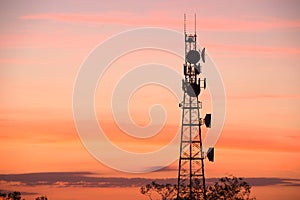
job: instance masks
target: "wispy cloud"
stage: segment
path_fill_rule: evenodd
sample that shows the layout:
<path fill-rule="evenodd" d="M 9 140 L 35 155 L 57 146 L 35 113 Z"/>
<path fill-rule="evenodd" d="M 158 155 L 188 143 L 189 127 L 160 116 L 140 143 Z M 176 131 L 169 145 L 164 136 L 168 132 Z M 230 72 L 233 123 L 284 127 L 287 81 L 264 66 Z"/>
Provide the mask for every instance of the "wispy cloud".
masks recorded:
<path fill-rule="evenodd" d="M 158 179 L 144 178 L 135 178 L 113 177 L 100 177 L 93 173 L 89 172 L 47 172 L 43 173 L 39 173 L 17 174 L 0 174 L 0 180 L 8 183 L 13 182 L 17 182 L 25 186 L 33 186 L 50 185 L 58 187 L 90 187 L 92 188 L 97 187 L 101 188 L 114 187 L 139 187 L 144 185 L 153 181 L 160 183 L 170 183 L 174 184 L 177 182 L 177 178 Z M 244 179 L 253 186 L 270 186 L 274 185 L 289 186 L 300 186 L 300 179 L 283 178 L 271 177 L 253 177 L 251 178 L 246 178 Z M 207 182 L 211 184 L 218 180 L 216 178 L 208 178 Z"/>
<path fill-rule="evenodd" d="M 229 96 L 229 98 L 238 99 L 300 99 L 300 94 L 289 94 L 283 95 L 285 94 L 280 95 L 266 94 L 254 94 L 252 95 L 247 95 L 233 96 Z"/>
<path fill-rule="evenodd" d="M 27 15 L 20 16 L 19 18 L 23 20 L 47 20 L 68 23 L 91 23 L 114 24 L 122 24 L 138 26 L 153 25 L 157 26 L 172 27 L 176 28 L 181 27 L 182 23 L 182 18 L 167 15 L 162 12 L 156 13 L 146 13 L 142 16 L 134 13 L 124 12 L 109 12 L 105 13 L 84 14 L 80 13 L 46 13 Z M 204 18 L 198 19 L 198 24 L 201 24 L 201 29 L 204 30 L 239 31 L 263 31 L 275 29 L 279 29 L 300 28 L 300 20 L 269 18 L 242 18 L 238 19 L 234 18 L 223 18 Z"/>
<path fill-rule="evenodd" d="M 245 180 L 251 184 L 249 185 L 258 186 L 270 186 L 274 185 L 289 186 L 300 186 L 300 179 L 294 178 L 296 179 L 288 178 L 275 178 L 269 177 L 267 178 L 263 177 L 257 178 L 257 177 L 255 178 L 246 178 Z"/>
<path fill-rule="evenodd" d="M 234 53 L 238 53 L 239 56 L 242 53 L 246 53 L 251 55 L 252 57 L 253 55 L 254 54 L 270 55 L 274 56 L 274 54 L 281 55 L 289 54 L 290 55 L 296 55 L 300 54 L 300 50 L 299 48 L 285 47 L 277 47 L 248 45 L 234 45 L 216 44 L 207 44 L 207 47 L 216 51 L 222 52 L 226 52 L 231 54 Z"/>
<path fill-rule="evenodd" d="M 133 13 L 121 12 L 110 12 L 108 13 L 101 13 L 89 14 L 67 13 L 56 13 L 38 14 L 21 16 L 20 19 L 25 20 L 46 20 L 59 22 L 70 23 L 89 23 L 112 24 L 135 25 L 168 25 L 168 27 L 173 26 L 179 22 L 178 20 L 171 19 L 168 17 L 164 17 L 160 19 L 151 15 L 147 15 L 141 16 Z"/>
<path fill-rule="evenodd" d="M 28 186 L 47 185 L 51 185 L 59 187 L 69 187 L 73 186 L 88 187 L 134 187 L 141 186 L 152 181 L 152 179 L 142 178 L 134 178 L 112 177 L 97 177 L 97 175 L 90 172 L 46 172 L 44 173 L 39 173 L 17 174 L 0 174 L 0 180 L 8 182 L 18 182 L 24 185 Z M 157 181 L 162 182 L 174 182 L 174 179 L 157 179 Z"/>

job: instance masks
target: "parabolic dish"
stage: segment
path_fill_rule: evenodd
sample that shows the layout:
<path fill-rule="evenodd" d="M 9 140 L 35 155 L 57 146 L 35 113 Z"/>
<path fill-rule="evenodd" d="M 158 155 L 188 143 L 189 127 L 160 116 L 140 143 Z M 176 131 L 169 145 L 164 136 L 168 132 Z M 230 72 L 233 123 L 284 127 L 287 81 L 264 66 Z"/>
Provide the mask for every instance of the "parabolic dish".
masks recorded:
<path fill-rule="evenodd" d="M 191 50 L 187 53 L 186 58 L 187 62 L 191 63 L 192 64 L 197 64 L 195 63 L 199 62 L 200 58 L 200 55 L 198 51 L 194 50 Z"/>

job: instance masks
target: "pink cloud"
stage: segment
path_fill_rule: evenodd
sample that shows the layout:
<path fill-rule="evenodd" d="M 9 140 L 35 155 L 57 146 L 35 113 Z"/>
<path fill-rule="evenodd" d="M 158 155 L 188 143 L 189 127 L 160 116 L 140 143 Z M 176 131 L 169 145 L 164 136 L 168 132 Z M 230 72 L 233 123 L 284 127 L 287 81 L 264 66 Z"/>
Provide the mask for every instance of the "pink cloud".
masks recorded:
<path fill-rule="evenodd" d="M 241 96 L 231 96 L 231 98 L 240 99 L 300 99 L 300 94 L 292 94 L 280 95 L 264 94 L 258 94 L 256 95 L 251 95 L 245 96 L 247 95 Z"/>
<path fill-rule="evenodd" d="M 65 48 L 84 47 L 88 47 L 92 48 L 96 44 L 99 42 L 99 38 L 103 38 L 103 35 L 95 35 L 87 37 L 88 36 L 77 34 L 72 34 L 69 30 L 64 32 L 48 33 L 47 32 L 43 33 L 35 33 L 35 32 L 24 34 L 0 34 L 0 47 L 3 48 Z M 6 60 L 0 60 L 0 62 L 11 62 L 11 60 L 4 59 Z"/>
<path fill-rule="evenodd" d="M 62 22 L 73 23 L 95 23 L 112 24 L 116 24 L 139 25 L 147 25 L 151 24 L 166 25 L 176 24 L 178 23 L 173 21 L 175 20 L 170 21 L 170 19 L 166 20 L 162 20 L 156 16 L 157 17 L 149 16 L 141 16 L 130 13 L 120 12 L 111 12 L 113 13 L 95 14 L 82 14 L 70 13 L 50 14 L 52 13 L 46 14 L 42 14 L 22 16 L 21 15 L 20 19 L 27 20 L 49 20 Z M 164 19 L 168 19 L 166 18 L 161 18 Z"/>
<path fill-rule="evenodd" d="M 72 23 L 80 23 L 84 22 L 95 23 L 101 23 L 124 24 L 138 26 L 147 26 L 151 25 L 169 27 L 175 28 L 182 27 L 182 18 L 170 16 L 161 12 L 157 13 L 149 13 L 142 16 L 137 14 L 122 12 L 109 12 L 111 13 L 95 14 L 88 14 L 66 13 L 53 13 L 41 14 L 29 15 L 21 16 L 20 19 L 27 20 L 48 20 Z M 201 29 L 206 30 L 238 31 L 263 31 L 275 29 L 298 28 L 300 27 L 300 20 L 291 20 L 272 18 L 261 18 L 257 19 L 251 18 L 242 18 L 238 19 L 230 18 L 202 18 L 198 17 L 201 18 L 197 20 L 199 25 L 201 25 Z"/>
<path fill-rule="evenodd" d="M 198 23 L 202 25 L 205 24 L 205 28 L 208 29 L 215 30 L 236 31 L 256 31 L 254 32 L 265 31 L 275 29 L 297 28 L 299 28 L 300 26 L 300 20 L 288 20 L 273 18 L 267 18 L 255 19 L 249 18 L 231 19 L 215 18 L 213 19 L 203 19 Z"/>
<path fill-rule="evenodd" d="M 235 45 L 215 44 L 208 44 L 205 46 L 210 48 L 208 49 L 213 49 L 214 51 L 225 52 L 247 53 L 272 54 L 294 54 L 292 55 L 300 54 L 300 48 L 284 47 L 272 47 L 253 45 Z"/>

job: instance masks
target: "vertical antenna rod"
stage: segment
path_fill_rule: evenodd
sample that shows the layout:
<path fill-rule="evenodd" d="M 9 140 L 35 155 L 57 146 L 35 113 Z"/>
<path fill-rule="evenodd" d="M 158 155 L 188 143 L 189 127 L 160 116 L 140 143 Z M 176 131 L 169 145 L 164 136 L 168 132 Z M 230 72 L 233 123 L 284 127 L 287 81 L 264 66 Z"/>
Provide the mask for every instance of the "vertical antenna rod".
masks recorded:
<path fill-rule="evenodd" d="M 186 14 L 184 12 L 184 34 L 186 34 Z"/>
<path fill-rule="evenodd" d="M 195 32 L 195 37 L 196 35 L 196 12 L 194 15 L 194 21 L 195 25 L 194 23 L 195 28 L 194 26 Z"/>

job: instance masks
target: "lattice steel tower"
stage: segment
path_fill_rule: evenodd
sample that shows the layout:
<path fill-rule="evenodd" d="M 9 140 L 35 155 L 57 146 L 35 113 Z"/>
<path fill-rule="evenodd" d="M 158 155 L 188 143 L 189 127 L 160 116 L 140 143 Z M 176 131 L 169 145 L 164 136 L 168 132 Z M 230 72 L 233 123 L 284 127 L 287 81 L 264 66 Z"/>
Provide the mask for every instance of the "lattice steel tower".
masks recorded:
<path fill-rule="evenodd" d="M 184 93 L 183 100 L 179 105 L 182 109 L 181 140 L 178 173 L 178 192 L 177 199 L 202 199 L 206 200 L 205 178 L 204 171 L 204 161 L 205 157 L 208 157 L 210 161 L 213 161 L 213 155 L 214 151 L 211 147 L 207 153 L 204 153 L 202 144 L 201 125 L 205 124 L 208 127 L 210 127 L 211 115 L 207 113 L 203 120 L 200 115 L 200 110 L 203 104 L 199 101 L 198 97 L 202 89 L 206 88 L 206 78 L 200 78 L 201 70 L 200 62 L 205 63 L 205 47 L 201 51 L 197 49 L 196 18 L 195 14 L 195 30 L 194 34 L 186 34 L 186 17 L 184 14 L 184 25 L 185 47 L 185 61 L 183 65 L 184 78 L 182 81 L 182 88 Z"/>

